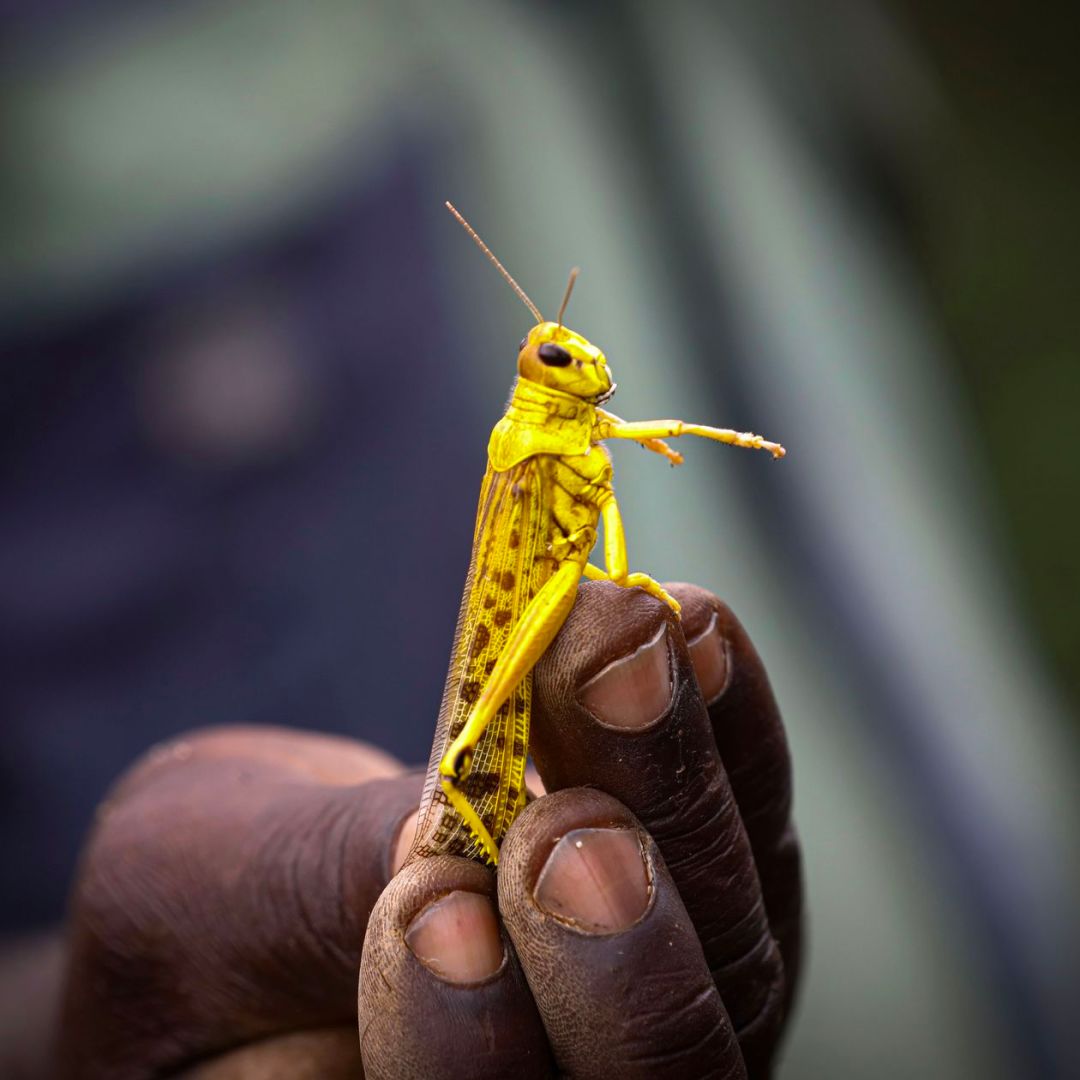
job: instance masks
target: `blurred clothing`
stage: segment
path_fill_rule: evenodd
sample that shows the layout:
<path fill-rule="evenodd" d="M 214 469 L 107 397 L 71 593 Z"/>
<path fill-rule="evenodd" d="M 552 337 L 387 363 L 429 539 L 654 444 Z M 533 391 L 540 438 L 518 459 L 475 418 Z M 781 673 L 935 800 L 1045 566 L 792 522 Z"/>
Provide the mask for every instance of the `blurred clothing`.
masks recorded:
<path fill-rule="evenodd" d="M 402 721 L 428 715 L 442 688 L 439 655 L 446 652 L 472 533 L 467 508 L 483 465 L 483 441 L 459 439 L 456 430 L 484 430 L 460 375 L 470 358 L 445 329 L 422 237 L 399 224 L 421 219 L 417 161 L 404 157 L 361 194 L 337 198 L 309 222 L 267 233 L 258 244 L 143 272 L 138 282 L 92 313 L 11 332 L 4 349 L 15 384 L 5 403 L 0 560 L 0 684 L 7 701 L 0 833 L 19 874 L 0 899 L 4 925 L 13 929 L 57 920 L 79 843 L 108 784 L 152 743 L 194 726 L 240 722 L 279 723 L 361 735 L 417 761 L 427 755 L 428 725 Z"/>
<path fill-rule="evenodd" d="M 943 347 L 914 281 L 894 198 L 932 101 L 894 32 L 871 5 L 837 4 L 828 19 L 785 2 L 702 5 L 365 5 L 330 1 L 304 5 L 180 3 L 160 12 L 102 4 L 98 18 L 27 30 L 7 69 L 9 246 L 1 258 L 5 393 L 0 472 L 0 632 L 5 720 L 1 835 L 16 858 L 0 904 L 9 930 L 56 920 L 77 846 L 110 779 L 155 741 L 198 724 L 272 722 L 352 733 L 418 762 L 426 757 L 464 574 L 486 439 L 512 382 L 515 347 L 530 318 L 440 206 L 452 197 L 546 313 L 556 304 L 571 262 L 584 268 L 566 321 L 606 350 L 621 388 L 614 409 L 627 418 L 673 416 L 759 431 L 788 445 L 785 462 L 696 445 L 676 473 L 649 457 L 616 450 L 616 475 L 634 569 L 708 585 L 732 603 L 765 657 L 791 732 L 810 901 L 809 975 L 782 1076 L 1064 1076 L 1073 962 L 1075 754 L 1000 576 L 979 471 L 943 360 Z"/>

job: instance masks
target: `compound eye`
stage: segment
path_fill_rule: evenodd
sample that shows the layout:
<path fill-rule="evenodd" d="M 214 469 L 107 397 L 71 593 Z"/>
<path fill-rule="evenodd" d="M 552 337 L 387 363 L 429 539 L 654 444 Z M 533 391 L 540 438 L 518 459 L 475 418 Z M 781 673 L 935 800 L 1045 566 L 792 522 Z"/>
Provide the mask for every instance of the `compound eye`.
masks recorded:
<path fill-rule="evenodd" d="M 561 346 L 551 342 L 547 342 L 538 347 L 537 354 L 546 365 L 556 367 L 566 367 L 573 361 L 569 352 Z"/>
<path fill-rule="evenodd" d="M 519 344 L 519 352 L 525 349 L 528 342 L 528 338 L 524 336 Z"/>

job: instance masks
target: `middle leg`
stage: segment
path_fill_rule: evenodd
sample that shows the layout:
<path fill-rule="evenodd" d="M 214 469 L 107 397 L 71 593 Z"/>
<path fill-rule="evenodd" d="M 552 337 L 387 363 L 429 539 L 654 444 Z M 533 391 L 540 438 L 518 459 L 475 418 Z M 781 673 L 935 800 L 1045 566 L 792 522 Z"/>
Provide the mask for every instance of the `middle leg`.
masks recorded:
<path fill-rule="evenodd" d="M 657 582 L 645 573 L 629 573 L 625 536 L 621 516 L 613 491 L 600 508 L 604 525 L 604 543 L 606 572 L 588 564 L 585 569 L 585 576 L 593 580 L 610 580 L 624 587 L 638 587 L 669 606 L 679 616 L 681 609 L 679 603 Z"/>

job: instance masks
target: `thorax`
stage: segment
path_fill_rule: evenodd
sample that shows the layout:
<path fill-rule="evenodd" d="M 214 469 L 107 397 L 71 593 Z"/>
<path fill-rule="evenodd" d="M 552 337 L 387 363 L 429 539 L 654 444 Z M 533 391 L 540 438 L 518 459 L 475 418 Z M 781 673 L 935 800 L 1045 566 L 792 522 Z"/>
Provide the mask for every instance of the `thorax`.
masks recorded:
<path fill-rule="evenodd" d="M 545 493 L 545 503 L 552 539 L 578 537 L 574 547 L 582 549 L 583 558 L 587 556 L 595 540 L 595 530 L 603 502 L 611 495 L 612 466 L 607 451 L 602 446 L 594 445 L 586 453 L 578 455 L 541 455 L 535 460 Z"/>

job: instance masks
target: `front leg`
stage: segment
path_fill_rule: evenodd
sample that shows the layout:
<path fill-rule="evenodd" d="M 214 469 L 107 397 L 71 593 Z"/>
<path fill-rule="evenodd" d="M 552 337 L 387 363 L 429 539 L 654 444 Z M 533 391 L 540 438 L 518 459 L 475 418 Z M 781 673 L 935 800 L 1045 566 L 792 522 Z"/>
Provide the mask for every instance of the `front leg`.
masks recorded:
<path fill-rule="evenodd" d="M 599 418 L 596 427 L 598 439 L 617 438 L 630 439 L 646 445 L 649 441 L 686 435 L 693 435 L 740 447 L 767 450 L 776 458 L 782 457 L 787 453 L 782 445 L 767 440 L 756 434 L 689 423 L 679 420 L 656 420 L 628 422 L 597 409 Z"/>
<path fill-rule="evenodd" d="M 681 465 L 684 459 L 682 454 L 666 444 L 661 438 L 642 437 L 635 439 L 642 447 L 666 458 L 672 466 Z M 603 409 L 596 408 L 597 421 L 595 438 L 600 440 L 610 437 L 615 437 L 612 432 L 612 425 L 621 425 L 626 423 L 622 419 Z"/>
<path fill-rule="evenodd" d="M 625 535 L 620 512 L 613 492 L 609 492 L 601 507 L 601 513 L 604 526 L 604 547 L 606 572 L 590 564 L 585 565 L 584 573 L 587 578 L 594 580 L 610 580 L 623 587 L 638 587 L 670 606 L 678 617 L 682 606 L 658 583 L 645 573 L 629 573 Z"/>

